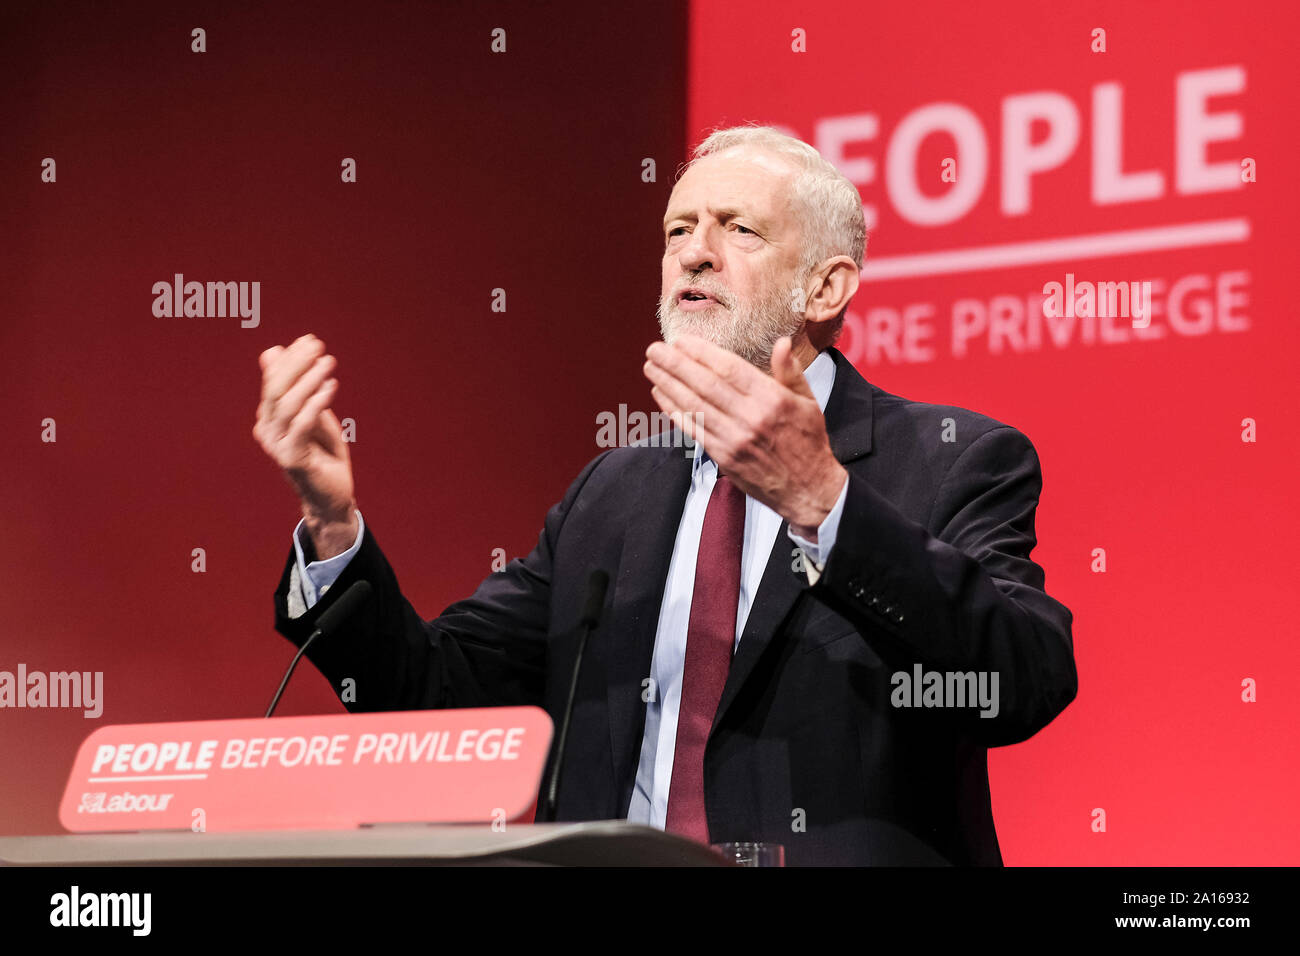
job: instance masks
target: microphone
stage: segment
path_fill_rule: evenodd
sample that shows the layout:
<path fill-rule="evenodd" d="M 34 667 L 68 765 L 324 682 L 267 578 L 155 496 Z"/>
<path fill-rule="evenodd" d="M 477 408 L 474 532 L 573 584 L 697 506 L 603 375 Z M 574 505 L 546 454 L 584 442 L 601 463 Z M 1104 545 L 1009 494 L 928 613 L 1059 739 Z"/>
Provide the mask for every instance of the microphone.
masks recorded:
<path fill-rule="evenodd" d="M 586 597 L 580 623 L 582 629 L 572 673 L 566 707 L 558 735 L 555 762 L 550 773 L 543 813 L 545 822 L 553 822 L 555 818 L 559 784 L 563 760 L 582 660 L 588 637 L 599 623 L 609 583 L 609 576 L 605 571 L 597 569 L 589 574 Z"/>
<path fill-rule="evenodd" d="M 318 637 L 334 631 L 338 625 L 353 614 L 371 596 L 372 588 L 368 581 L 358 580 L 352 584 L 334 604 L 320 615 L 316 627 L 310 636 L 301 646 L 291 662 L 264 717 L 271 717 L 299 661 L 307 649 Z"/>

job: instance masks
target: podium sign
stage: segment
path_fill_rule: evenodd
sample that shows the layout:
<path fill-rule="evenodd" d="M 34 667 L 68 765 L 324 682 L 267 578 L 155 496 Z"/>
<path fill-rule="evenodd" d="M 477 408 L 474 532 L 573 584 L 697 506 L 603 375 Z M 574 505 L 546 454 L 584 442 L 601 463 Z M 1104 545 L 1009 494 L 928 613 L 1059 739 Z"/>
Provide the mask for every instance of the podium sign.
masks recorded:
<path fill-rule="evenodd" d="M 371 823 L 422 822 L 453 823 L 503 823 L 521 818 L 533 805 L 550 745 L 553 726 L 545 710 L 534 707 L 507 707 L 103 726 L 89 735 L 79 749 L 60 807 L 60 823 L 73 832 L 164 830 L 237 831 L 267 829 L 343 829 Z"/>

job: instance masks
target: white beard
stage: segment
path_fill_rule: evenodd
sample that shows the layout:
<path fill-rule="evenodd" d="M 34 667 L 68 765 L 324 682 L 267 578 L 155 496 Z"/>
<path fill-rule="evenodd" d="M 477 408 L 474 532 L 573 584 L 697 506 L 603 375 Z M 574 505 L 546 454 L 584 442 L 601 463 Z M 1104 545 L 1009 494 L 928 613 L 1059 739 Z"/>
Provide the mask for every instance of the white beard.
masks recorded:
<path fill-rule="evenodd" d="M 694 334 L 738 355 L 764 372 L 769 372 L 773 348 L 780 338 L 797 333 L 803 326 L 803 316 L 791 310 L 786 290 L 774 285 L 757 300 L 744 300 L 737 303 L 733 294 L 718 288 L 717 283 L 701 278 L 693 281 L 683 278 L 674 290 L 660 300 L 658 310 L 659 324 L 664 341 L 670 345 L 681 333 Z M 719 300 L 705 310 L 687 312 L 679 308 L 677 298 L 679 290 L 695 284 L 706 291 L 716 292 Z"/>

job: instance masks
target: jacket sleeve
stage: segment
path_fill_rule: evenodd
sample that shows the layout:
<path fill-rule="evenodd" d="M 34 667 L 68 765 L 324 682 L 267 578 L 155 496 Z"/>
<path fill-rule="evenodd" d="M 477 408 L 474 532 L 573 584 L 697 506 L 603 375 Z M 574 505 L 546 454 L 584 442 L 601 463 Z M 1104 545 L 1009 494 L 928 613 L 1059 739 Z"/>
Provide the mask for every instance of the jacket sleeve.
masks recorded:
<path fill-rule="evenodd" d="M 350 712 L 543 704 L 553 556 L 560 530 L 581 489 L 607 451 L 589 463 L 571 485 L 563 499 L 548 511 L 537 545 L 525 559 L 513 559 L 504 570 L 489 575 L 470 597 L 450 605 L 436 619 L 424 621 L 406 598 L 369 525 L 360 548 L 324 596 L 308 611 L 293 599 L 298 571 L 292 547 L 275 595 L 275 629 L 300 648 L 313 631 L 318 618 L 358 580 L 367 580 L 374 591 L 368 601 L 333 634 L 318 637 L 305 654 L 330 682 Z"/>
<path fill-rule="evenodd" d="M 997 715 L 986 719 L 975 708 L 954 714 L 985 747 L 1024 741 L 1050 722 L 1075 698 L 1078 683 L 1072 644 L 1072 612 L 1044 591 L 1044 570 L 1029 557 L 1036 544 L 1034 518 L 1042 484 L 1039 461 L 1030 441 L 1016 429 L 1001 425 L 983 434 L 960 454 L 939 486 L 927 528 L 906 518 L 863 479 L 851 475 L 835 547 L 813 591 L 826 603 L 855 624 L 866 640 L 879 644 L 883 659 L 899 666 L 921 665 L 925 671 L 998 673 Z"/>

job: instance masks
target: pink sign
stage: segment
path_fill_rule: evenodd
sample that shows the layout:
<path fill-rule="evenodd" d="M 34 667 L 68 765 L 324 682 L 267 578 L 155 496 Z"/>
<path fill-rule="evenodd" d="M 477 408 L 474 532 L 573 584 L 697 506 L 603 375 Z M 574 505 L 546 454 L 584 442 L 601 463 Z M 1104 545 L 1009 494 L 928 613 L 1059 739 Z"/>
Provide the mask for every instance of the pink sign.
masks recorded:
<path fill-rule="evenodd" d="M 552 723 L 544 710 L 534 707 L 503 707 L 105 726 L 90 734 L 80 746 L 60 808 L 60 821 L 69 831 L 343 829 L 366 823 L 421 822 L 452 823 L 506 823 L 531 812 L 552 738 Z"/>

